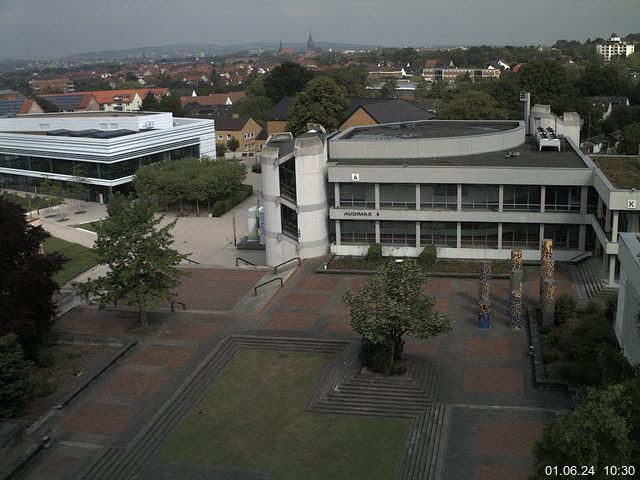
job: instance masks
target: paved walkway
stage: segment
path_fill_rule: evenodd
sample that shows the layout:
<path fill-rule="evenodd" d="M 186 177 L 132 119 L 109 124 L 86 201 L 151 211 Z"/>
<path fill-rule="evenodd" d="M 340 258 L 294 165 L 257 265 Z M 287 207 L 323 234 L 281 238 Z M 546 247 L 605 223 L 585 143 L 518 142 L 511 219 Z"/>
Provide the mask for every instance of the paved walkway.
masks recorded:
<path fill-rule="evenodd" d="M 360 288 L 367 279 L 361 276 L 319 275 L 314 272 L 321 260 L 304 263 L 273 296 L 265 293 L 262 301 L 252 305 L 248 300 L 253 294 L 253 286 L 263 280 L 266 272 L 243 269 L 201 269 L 185 283 L 179 294 L 188 299 L 188 311 L 171 313 L 166 308 L 150 315 L 154 333 L 138 334 L 130 329 L 137 320 L 132 312 L 116 309 L 99 311 L 92 307 L 76 308 L 57 322 L 55 330 L 100 337 L 138 338 L 139 344 L 74 402 L 51 417 L 33 436 L 51 427 L 55 447 L 40 455 L 21 477 L 36 480 L 74 478 L 108 447 L 126 448 L 197 367 L 229 334 L 247 334 L 271 337 L 309 337 L 358 341 L 349 324 L 347 310 L 340 300 L 345 291 Z M 484 332 L 476 328 L 478 281 L 463 279 L 430 279 L 425 288 L 438 299 L 437 308 L 454 319 L 455 331 L 432 340 L 407 339 L 406 354 L 438 363 L 441 367 L 434 401 L 446 407 L 447 416 L 440 446 L 443 479 L 526 479 L 532 465 L 531 448 L 555 410 L 568 407 L 568 398 L 558 393 L 538 391 L 534 388 L 526 332 L 508 328 L 507 292 L 509 280 L 497 280 L 492 283 L 493 329 Z M 537 270 L 527 269 L 525 286 L 529 301 L 535 301 Z M 569 274 L 558 268 L 559 291 L 572 291 Z"/>

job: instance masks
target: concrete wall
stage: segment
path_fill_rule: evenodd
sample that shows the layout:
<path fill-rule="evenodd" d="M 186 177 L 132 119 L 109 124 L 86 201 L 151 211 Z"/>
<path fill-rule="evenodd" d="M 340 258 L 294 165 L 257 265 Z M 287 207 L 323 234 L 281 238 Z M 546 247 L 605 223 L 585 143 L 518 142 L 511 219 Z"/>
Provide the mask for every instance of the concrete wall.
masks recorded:
<path fill-rule="evenodd" d="M 535 135 L 538 127 L 546 128 L 550 127 L 559 134 L 571 139 L 576 145 L 580 145 L 580 136 L 581 120 L 579 115 L 575 112 L 565 112 L 563 117 L 559 117 L 551 112 L 551 105 L 544 105 L 536 104 L 531 108 L 530 123 L 530 134 Z"/>
<path fill-rule="evenodd" d="M 637 234 L 623 233 L 620 237 L 619 257 L 621 268 L 619 284 L 618 303 L 614 328 L 616 336 L 625 355 L 632 364 L 640 364 L 640 332 L 638 328 L 637 316 L 640 309 L 640 265 L 638 257 L 640 253 L 640 241 L 638 241 Z"/>

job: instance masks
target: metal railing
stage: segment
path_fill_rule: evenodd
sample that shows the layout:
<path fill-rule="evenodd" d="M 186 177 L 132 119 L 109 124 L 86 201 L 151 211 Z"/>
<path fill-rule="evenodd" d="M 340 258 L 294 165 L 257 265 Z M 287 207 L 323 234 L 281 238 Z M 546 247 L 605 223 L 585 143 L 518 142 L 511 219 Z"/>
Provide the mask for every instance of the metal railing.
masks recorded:
<path fill-rule="evenodd" d="M 182 259 L 194 264 L 200 264 L 200 262 L 195 261 L 189 258 L 185 255 L 184 256 L 183 254 Z"/>
<path fill-rule="evenodd" d="M 297 261 L 299 266 L 301 262 L 301 260 L 299 257 L 295 257 L 279 264 L 274 267 L 274 274 L 277 273 L 277 269 L 293 261 Z"/>
<path fill-rule="evenodd" d="M 256 264 L 249 261 L 245 259 L 240 257 L 236 257 L 235 262 L 236 267 L 239 266 L 239 263 L 237 262 L 241 261 L 248 265 L 256 266 Z"/>
<path fill-rule="evenodd" d="M 279 281 L 280 283 L 280 288 L 284 287 L 283 286 L 283 280 L 281 277 L 277 277 L 258 285 L 255 287 L 254 288 L 254 293 L 256 297 L 258 293 L 257 292 L 258 288 L 262 287 L 271 283 L 275 281 Z"/>
<path fill-rule="evenodd" d="M 178 304 L 182 306 L 183 311 L 186 310 L 186 304 L 182 302 L 176 301 L 175 300 L 170 302 L 171 310 L 171 312 L 175 312 L 175 304 Z"/>
<path fill-rule="evenodd" d="M 593 252 L 591 251 L 586 251 L 572 258 L 567 262 L 573 264 L 574 264 L 591 257 L 593 256 Z"/>

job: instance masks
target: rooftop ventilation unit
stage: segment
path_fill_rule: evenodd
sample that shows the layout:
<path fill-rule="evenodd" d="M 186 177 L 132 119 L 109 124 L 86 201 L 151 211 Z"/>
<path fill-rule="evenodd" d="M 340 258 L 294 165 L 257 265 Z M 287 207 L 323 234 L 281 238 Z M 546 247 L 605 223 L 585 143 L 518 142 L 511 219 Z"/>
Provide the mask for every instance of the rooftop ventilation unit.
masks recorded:
<path fill-rule="evenodd" d="M 557 149 L 559 152 L 561 149 L 561 144 L 560 139 L 554 130 L 550 126 L 546 130 L 539 126 L 536 133 L 536 140 L 539 152 L 544 148 L 550 148 Z"/>
<path fill-rule="evenodd" d="M 267 144 L 270 143 L 280 142 L 285 141 L 292 140 L 294 135 L 290 132 L 284 132 L 282 133 L 278 133 L 270 135 L 267 140 Z"/>

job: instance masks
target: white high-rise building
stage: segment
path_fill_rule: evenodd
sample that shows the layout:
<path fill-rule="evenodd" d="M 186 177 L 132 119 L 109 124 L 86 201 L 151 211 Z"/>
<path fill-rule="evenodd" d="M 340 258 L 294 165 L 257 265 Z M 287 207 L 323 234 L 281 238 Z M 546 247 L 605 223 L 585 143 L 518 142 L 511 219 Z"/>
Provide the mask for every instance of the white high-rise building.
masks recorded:
<path fill-rule="evenodd" d="M 628 56 L 634 54 L 635 44 L 629 44 L 625 41 L 622 41 L 620 37 L 613 33 L 610 39 L 601 44 L 596 44 L 596 49 L 597 53 L 603 56 L 606 63 L 608 63 L 612 56 Z"/>

